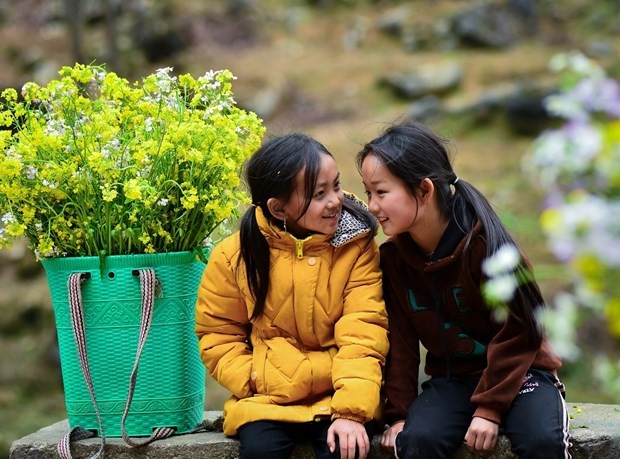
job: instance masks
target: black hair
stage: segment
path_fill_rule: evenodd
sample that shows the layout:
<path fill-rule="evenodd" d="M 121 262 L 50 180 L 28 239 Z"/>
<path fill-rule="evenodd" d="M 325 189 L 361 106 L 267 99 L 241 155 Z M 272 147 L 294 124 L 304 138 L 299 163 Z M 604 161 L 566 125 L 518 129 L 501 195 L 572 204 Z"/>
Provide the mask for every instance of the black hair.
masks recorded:
<path fill-rule="evenodd" d="M 510 306 L 510 312 L 525 324 L 536 344 L 540 345 L 541 333 L 535 318 L 534 307 L 543 306 L 542 297 L 522 250 L 513 238 L 485 196 L 474 186 L 456 175 L 453 169 L 447 147 L 449 142 L 421 123 L 411 120 L 399 124 L 391 125 L 379 136 L 366 144 L 358 154 L 356 160 L 359 171 L 365 158 L 372 155 L 395 176 L 402 180 L 417 201 L 418 197 L 416 191 L 424 179 L 429 178 L 433 183 L 437 194 L 440 211 L 445 218 L 454 220 L 463 232 L 471 237 L 472 231 L 478 220 L 481 222 L 485 234 L 487 257 L 492 256 L 502 245 L 511 244 L 519 249 L 523 260 L 516 270 L 515 274 L 521 283 Z"/>
<path fill-rule="evenodd" d="M 333 156 L 320 142 L 304 134 L 298 133 L 291 133 L 269 139 L 255 152 L 245 165 L 245 180 L 252 199 L 252 205 L 243 215 L 240 225 L 240 254 L 239 263 L 244 262 L 249 287 L 255 301 L 255 306 L 251 319 L 257 319 L 263 312 L 270 284 L 270 267 L 269 246 L 257 223 L 255 211 L 256 207 L 260 207 L 264 215 L 276 225 L 281 226 L 281 222 L 270 213 L 267 202 L 272 197 L 287 203 L 297 186 L 297 175 L 304 170 L 304 205 L 298 218 L 302 217 L 310 205 L 314 192 L 321 164 L 321 155 Z M 373 216 L 358 203 L 345 199 L 343 209 L 365 222 L 370 229 L 368 240 L 372 240 L 375 234 L 377 223 Z"/>

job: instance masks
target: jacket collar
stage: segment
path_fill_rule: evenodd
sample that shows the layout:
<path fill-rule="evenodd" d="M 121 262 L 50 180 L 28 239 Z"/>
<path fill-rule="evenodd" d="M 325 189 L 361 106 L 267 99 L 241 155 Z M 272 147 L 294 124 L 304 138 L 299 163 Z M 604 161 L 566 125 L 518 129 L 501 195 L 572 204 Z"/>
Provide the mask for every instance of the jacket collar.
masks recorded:
<path fill-rule="evenodd" d="M 343 208 L 337 229 L 329 242 L 335 247 L 339 247 L 351 240 L 355 239 L 361 235 L 369 232 L 370 228 L 364 221 L 360 220 Z M 367 208 L 364 203 L 352 194 L 345 194 L 345 201 L 355 202 L 356 203 L 365 209 Z"/>
<path fill-rule="evenodd" d="M 479 220 L 469 234 L 464 233 L 456 221 L 451 220 L 440 240 L 434 254 L 433 258 L 430 259 L 424 256 L 423 252 L 417 244 L 408 233 L 399 234 L 391 237 L 388 241 L 394 244 L 406 263 L 418 269 L 430 270 L 434 270 L 450 264 L 462 254 L 472 238 L 482 233 L 482 225 Z"/>

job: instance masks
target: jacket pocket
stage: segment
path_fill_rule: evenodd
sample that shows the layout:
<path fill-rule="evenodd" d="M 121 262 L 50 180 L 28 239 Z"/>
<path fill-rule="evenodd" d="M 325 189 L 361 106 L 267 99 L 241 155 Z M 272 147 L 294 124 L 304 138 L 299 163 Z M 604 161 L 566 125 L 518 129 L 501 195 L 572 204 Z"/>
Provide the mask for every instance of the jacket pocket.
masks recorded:
<path fill-rule="evenodd" d="M 306 400 L 311 397 L 328 394 L 334 390 L 331 378 L 333 356 L 336 352 L 335 348 L 331 350 L 303 352 L 283 337 L 272 337 L 255 346 L 253 356 L 253 367 L 250 378 L 254 378 L 251 383 L 256 389 L 256 394 L 268 395 L 271 401 L 278 404 L 289 404 Z"/>
<path fill-rule="evenodd" d="M 274 403 L 283 404 L 296 402 L 308 397 L 312 392 L 312 376 L 311 365 L 305 354 L 282 337 L 274 337 L 265 342 L 267 348 L 266 353 L 264 376 L 264 383 L 267 394 Z"/>
<path fill-rule="evenodd" d="M 311 352 L 310 354 L 324 354 L 324 358 L 320 359 L 322 368 L 318 371 L 313 368 L 316 358 L 310 359 L 308 355 L 300 350 L 283 337 L 275 337 L 263 341 L 254 348 L 252 377 L 256 377 L 254 383 L 257 394 L 268 395 L 271 401 L 278 404 L 288 404 L 303 401 L 309 397 L 331 390 L 331 355 L 327 352 Z"/>

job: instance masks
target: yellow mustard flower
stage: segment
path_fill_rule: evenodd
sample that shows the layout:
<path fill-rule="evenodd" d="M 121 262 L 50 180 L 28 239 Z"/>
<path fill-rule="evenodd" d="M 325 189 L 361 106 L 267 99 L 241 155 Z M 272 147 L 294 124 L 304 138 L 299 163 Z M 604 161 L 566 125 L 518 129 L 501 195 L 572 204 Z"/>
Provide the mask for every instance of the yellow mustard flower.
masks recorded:
<path fill-rule="evenodd" d="M 0 132 L 0 215 L 11 215 L 12 222 L 1 227 L 0 244 L 7 247 L 15 237 L 26 236 L 38 257 L 72 256 L 190 250 L 198 247 L 216 228 L 220 221 L 234 217 L 238 204 L 248 202 L 247 194 L 238 187 L 240 166 L 261 143 L 265 129 L 256 114 L 237 108 L 232 93 L 232 82 L 235 78 L 229 70 L 210 71 L 197 79 L 188 74 L 175 76 L 170 68 L 160 69 L 132 84 L 102 66 L 78 64 L 59 70 L 59 78 L 43 86 L 28 81 L 21 89 L 22 100 L 18 101 L 18 91 L 10 88 L 2 92 L 4 107 L 0 106 L 0 126 L 12 128 Z"/>
<path fill-rule="evenodd" d="M 102 189 L 102 199 L 107 202 L 111 202 L 116 198 L 118 194 L 116 190 L 107 186 L 103 186 Z"/>
<path fill-rule="evenodd" d="M 125 197 L 130 200 L 139 200 L 141 197 L 141 193 L 140 184 L 137 179 L 130 179 L 125 183 L 123 188 L 124 190 Z"/>

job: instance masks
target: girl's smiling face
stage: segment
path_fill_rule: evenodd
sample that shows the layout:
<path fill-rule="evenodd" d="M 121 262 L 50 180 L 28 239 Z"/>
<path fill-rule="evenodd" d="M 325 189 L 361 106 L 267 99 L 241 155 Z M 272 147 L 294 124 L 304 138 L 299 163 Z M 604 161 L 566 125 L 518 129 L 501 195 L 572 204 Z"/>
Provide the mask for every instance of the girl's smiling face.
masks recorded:
<path fill-rule="evenodd" d="M 412 234 L 419 222 L 419 209 L 418 202 L 402 180 L 390 172 L 388 168 L 370 153 L 362 162 L 361 173 L 368 201 L 368 208 L 378 220 L 382 227 L 384 233 L 389 236 L 407 232 Z"/>
<path fill-rule="evenodd" d="M 309 207 L 303 215 L 299 215 L 303 210 L 305 202 L 304 175 L 305 170 L 301 170 L 297 175 L 297 184 L 294 192 L 284 207 L 287 216 L 286 221 L 287 231 L 299 238 L 307 237 L 310 233 L 332 234 L 336 231 L 341 213 L 344 196 L 340 183 L 340 175 L 334 158 L 327 154 L 321 154 L 321 162 L 316 184 Z"/>

